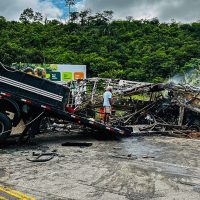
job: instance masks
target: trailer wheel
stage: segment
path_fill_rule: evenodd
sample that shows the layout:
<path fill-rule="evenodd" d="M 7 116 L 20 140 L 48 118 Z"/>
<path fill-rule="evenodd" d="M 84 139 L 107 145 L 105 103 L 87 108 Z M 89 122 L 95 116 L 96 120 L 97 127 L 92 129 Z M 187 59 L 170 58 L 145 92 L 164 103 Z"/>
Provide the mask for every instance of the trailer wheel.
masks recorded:
<path fill-rule="evenodd" d="M 11 120 L 4 114 L 0 113 L 0 143 L 4 141 L 9 137 L 11 133 L 12 125 Z"/>

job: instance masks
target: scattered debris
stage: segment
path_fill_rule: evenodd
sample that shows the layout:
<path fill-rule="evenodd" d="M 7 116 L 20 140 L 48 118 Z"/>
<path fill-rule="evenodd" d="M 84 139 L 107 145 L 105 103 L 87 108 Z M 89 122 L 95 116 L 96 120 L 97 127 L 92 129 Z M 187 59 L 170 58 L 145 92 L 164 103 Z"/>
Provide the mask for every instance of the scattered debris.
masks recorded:
<path fill-rule="evenodd" d="M 61 155 L 59 154 L 54 152 L 46 153 L 42 152 L 44 153 L 39 153 L 33 152 L 32 155 L 32 157 L 35 157 L 35 159 L 26 158 L 28 161 L 33 162 L 46 162 L 51 160 L 56 156 L 61 157 L 65 157 L 65 155 Z"/>
<path fill-rule="evenodd" d="M 143 155 L 142 158 L 148 158 L 146 159 L 151 158 L 156 158 L 153 156 L 147 155 Z"/>
<path fill-rule="evenodd" d="M 192 132 L 194 133 L 190 133 L 189 136 L 190 138 L 195 139 L 200 139 L 200 132 Z"/>
<path fill-rule="evenodd" d="M 66 142 L 61 145 L 63 146 L 67 146 L 78 147 L 76 146 L 81 147 L 88 147 L 92 146 L 92 143 L 86 142 Z"/>
<path fill-rule="evenodd" d="M 82 104 L 76 109 L 75 113 L 88 118 L 92 117 L 96 120 L 100 120 L 102 113 L 98 113 L 102 106 L 102 94 L 107 86 L 113 86 L 113 100 L 114 102 L 111 122 L 113 127 L 118 127 L 131 130 L 131 135 L 137 136 L 144 135 L 154 135 L 156 134 L 177 137 L 198 138 L 197 134 L 191 134 L 200 132 L 200 88 L 188 85 L 184 85 L 172 83 L 161 84 L 145 83 L 132 81 L 95 78 L 90 78 L 90 79 L 79 81 L 72 81 L 68 83 L 68 87 L 76 89 L 71 90 L 71 98 L 69 98 L 69 105 L 74 106 L 75 99 L 77 96 L 81 97 Z M 83 89 L 87 87 L 87 91 Z"/>
<path fill-rule="evenodd" d="M 111 155 L 111 157 L 115 158 L 126 159 L 133 160 L 137 159 L 137 156 L 135 155 L 129 154 L 127 155 Z"/>

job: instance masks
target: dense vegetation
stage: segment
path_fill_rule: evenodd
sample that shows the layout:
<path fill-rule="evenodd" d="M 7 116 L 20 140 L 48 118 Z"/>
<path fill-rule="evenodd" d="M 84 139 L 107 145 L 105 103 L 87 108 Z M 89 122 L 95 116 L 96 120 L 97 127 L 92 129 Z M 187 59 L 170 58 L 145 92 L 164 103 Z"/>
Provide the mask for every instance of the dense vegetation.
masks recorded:
<path fill-rule="evenodd" d="M 70 23 L 62 23 L 57 20 L 52 20 L 44 19 L 40 13 L 35 13 L 30 9 L 26 9 L 21 15 L 20 22 L 12 21 L 7 21 L 4 17 L 0 17 L 0 61 L 6 64 L 19 62 L 32 63 L 55 63 L 88 64 L 88 76 L 99 76 L 144 81 L 152 81 L 157 82 L 162 81 L 168 77 L 184 70 L 191 66 L 187 63 L 200 57 L 200 22 L 195 22 L 191 24 L 180 24 L 173 22 L 169 24 L 165 23 L 160 23 L 158 19 L 146 20 L 135 20 L 130 17 L 122 21 L 112 21 L 112 11 L 106 11 L 93 15 L 87 10 L 80 13 L 75 12 L 71 14 L 71 18 Z"/>

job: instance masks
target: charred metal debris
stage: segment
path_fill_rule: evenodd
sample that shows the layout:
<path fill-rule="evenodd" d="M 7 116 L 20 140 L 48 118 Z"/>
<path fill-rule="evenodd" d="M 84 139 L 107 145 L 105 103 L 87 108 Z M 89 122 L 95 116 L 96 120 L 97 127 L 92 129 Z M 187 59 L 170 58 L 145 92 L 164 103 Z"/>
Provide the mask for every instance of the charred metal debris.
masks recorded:
<path fill-rule="evenodd" d="M 85 80 L 72 81 L 66 84 L 70 89 L 70 98 L 68 98 L 68 105 L 74 108 L 74 112 L 80 115 L 97 121 L 101 121 L 104 114 L 101 109 L 104 90 L 108 86 L 113 86 L 113 100 L 114 102 L 112 110 L 112 117 L 111 122 L 113 127 L 124 127 L 129 129 L 134 136 L 159 134 L 164 135 L 180 137 L 196 138 L 200 138 L 200 88 L 187 85 L 171 83 L 156 84 L 130 81 L 99 78 L 90 78 Z"/>

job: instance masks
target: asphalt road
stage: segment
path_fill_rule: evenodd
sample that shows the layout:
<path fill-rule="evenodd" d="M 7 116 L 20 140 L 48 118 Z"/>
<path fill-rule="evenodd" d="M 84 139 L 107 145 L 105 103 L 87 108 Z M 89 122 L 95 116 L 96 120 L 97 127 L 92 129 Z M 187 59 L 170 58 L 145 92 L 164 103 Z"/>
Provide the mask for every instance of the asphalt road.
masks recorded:
<path fill-rule="evenodd" d="M 169 199 L 186 199 L 195 200 L 200 199 L 200 141 L 180 138 L 158 137 L 125 138 L 121 140 L 96 140 L 92 135 L 74 133 L 70 135 L 58 133 L 56 134 L 47 134 L 35 139 L 38 145 L 26 146 L 22 147 L 12 146 L 0 149 L 0 185 L 6 185 L 15 189 L 15 190 L 31 196 L 38 200 L 66 200 L 70 199 L 93 200 L 105 200 L 148 199 L 162 200 Z M 51 152 L 56 150 L 56 155 L 52 160 L 42 163 L 28 162 L 27 158 L 33 159 L 32 153 Z M 92 142 L 93 145 L 89 147 L 78 147 L 60 146 L 64 142 L 70 141 L 79 142 Z"/>

